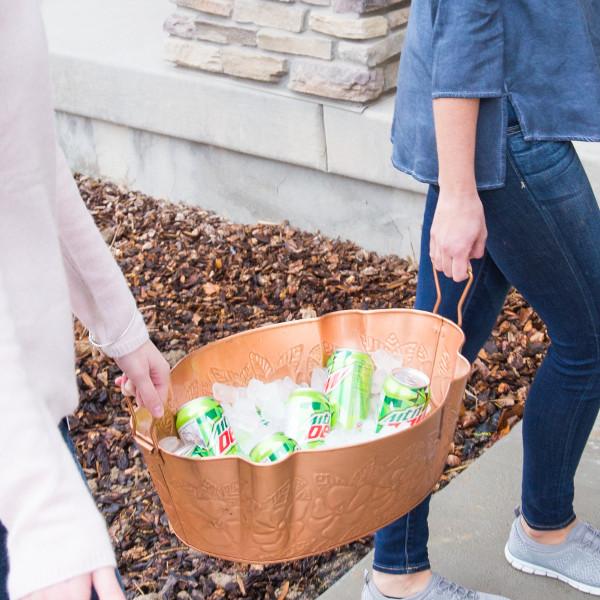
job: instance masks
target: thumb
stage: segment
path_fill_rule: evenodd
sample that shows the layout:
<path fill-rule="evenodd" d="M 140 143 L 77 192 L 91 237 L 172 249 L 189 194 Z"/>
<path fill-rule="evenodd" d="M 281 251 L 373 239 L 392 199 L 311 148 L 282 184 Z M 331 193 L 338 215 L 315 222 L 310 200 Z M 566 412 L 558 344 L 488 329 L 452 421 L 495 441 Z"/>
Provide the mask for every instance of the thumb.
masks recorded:
<path fill-rule="evenodd" d="M 92 585 L 99 599 L 100 600 L 125 600 L 125 596 L 117 579 L 114 569 L 110 567 L 105 567 L 97 570 L 92 573 Z"/>

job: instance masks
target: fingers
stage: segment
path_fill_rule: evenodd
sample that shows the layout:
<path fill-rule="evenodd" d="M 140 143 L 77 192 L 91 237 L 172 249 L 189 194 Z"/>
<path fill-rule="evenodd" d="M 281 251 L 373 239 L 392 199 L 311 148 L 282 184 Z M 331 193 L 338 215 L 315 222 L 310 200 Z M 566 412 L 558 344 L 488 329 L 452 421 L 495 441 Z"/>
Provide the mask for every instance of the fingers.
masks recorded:
<path fill-rule="evenodd" d="M 127 379 L 122 385 L 121 388 L 123 395 L 135 397 L 137 395 L 135 386 L 131 380 Z"/>
<path fill-rule="evenodd" d="M 170 378 L 170 368 L 168 362 L 163 358 L 161 354 L 157 351 L 156 355 L 151 358 L 150 363 L 150 377 L 157 391 L 161 404 L 165 404 L 167 400 Z"/>
<path fill-rule="evenodd" d="M 164 412 L 162 403 L 158 392 L 148 372 L 138 379 L 133 379 L 136 390 L 136 396 L 138 403 L 146 407 L 154 417 L 158 418 L 162 417 Z"/>
<path fill-rule="evenodd" d="M 124 594 L 120 586 L 113 568 L 107 567 L 96 570 L 92 575 L 92 583 L 99 600 L 125 600 Z"/>
<path fill-rule="evenodd" d="M 485 253 L 486 247 L 487 235 L 487 231 L 484 230 L 482 234 L 475 243 L 472 249 L 471 253 L 470 258 L 479 259 L 483 257 Z"/>
<path fill-rule="evenodd" d="M 121 387 L 121 392 L 124 396 L 128 396 L 135 397 L 136 395 L 136 391 L 135 387 L 133 383 L 127 376 L 128 375 L 123 374 L 115 379 L 115 384 Z"/>
<path fill-rule="evenodd" d="M 452 279 L 452 269 L 453 259 L 451 255 L 445 252 L 442 257 L 442 269 L 446 277 Z"/>
<path fill-rule="evenodd" d="M 434 269 L 438 271 L 443 271 L 443 259 L 441 250 L 439 245 L 436 241 L 432 235 L 430 242 L 430 256 L 432 263 Z"/>
<path fill-rule="evenodd" d="M 456 282 L 460 282 L 466 280 L 468 277 L 469 260 L 465 257 L 457 257 L 452 260 L 452 279 Z"/>

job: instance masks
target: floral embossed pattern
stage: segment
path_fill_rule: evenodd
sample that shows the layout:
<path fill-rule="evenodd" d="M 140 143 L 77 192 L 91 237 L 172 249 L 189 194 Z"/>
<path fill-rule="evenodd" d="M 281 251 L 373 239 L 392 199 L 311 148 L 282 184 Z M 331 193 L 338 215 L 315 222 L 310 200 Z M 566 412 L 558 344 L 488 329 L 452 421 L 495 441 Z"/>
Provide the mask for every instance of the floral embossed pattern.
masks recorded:
<path fill-rule="evenodd" d="M 255 465 L 238 457 L 194 461 L 154 451 L 141 430 L 142 450 L 174 531 L 185 543 L 201 551 L 224 558 L 250 562 L 277 562 L 319 553 L 368 534 L 410 510 L 431 490 L 443 469 L 469 370 L 468 362 L 458 354 L 464 336 L 456 326 L 434 315 L 411 310 L 383 310 L 379 311 L 344 311 L 315 319 L 270 326 L 229 337 L 193 352 L 174 369 L 168 416 L 155 424 L 158 437 L 172 433 L 175 408 L 197 395 L 209 394 L 214 382 L 243 386 L 253 377 L 268 381 L 291 375 L 296 381 L 309 381 L 313 368 L 323 365 L 326 358 L 335 348 L 348 347 L 370 351 L 382 348 L 403 357 L 405 365 L 419 368 L 431 376 L 434 411 L 424 422 L 409 430 L 362 445 L 315 452 L 301 451 L 272 466 Z"/>

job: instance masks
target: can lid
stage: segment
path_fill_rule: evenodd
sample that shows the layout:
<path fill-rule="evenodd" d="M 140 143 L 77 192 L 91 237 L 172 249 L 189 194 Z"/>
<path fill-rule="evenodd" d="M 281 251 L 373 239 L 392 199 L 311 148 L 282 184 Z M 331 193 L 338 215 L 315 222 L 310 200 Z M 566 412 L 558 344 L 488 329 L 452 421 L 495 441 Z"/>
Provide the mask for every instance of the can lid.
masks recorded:
<path fill-rule="evenodd" d="M 277 432 L 268 435 L 256 444 L 252 449 L 250 453 L 251 455 L 256 452 L 260 453 L 262 451 L 268 448 L 269 443 L 278 442 L 284 443 L 290 441 L 296 444 L 295 440 L 294 440 L 282 432 Z"/>
<path fill-rule="evenodd" d="M 366 351 L 348 347 L 341 347 L 335 349 L 330 356 L 328 360 L 334 360 L 337 353 L 341 353 L 343 352 L 348 353 L 352 353 L 355 359 L 365 360 L 373 364 L 373 360 L 370 354 Z"/>
<path fill-rule="evenodd" d="M 392 372 L 392 377 L 399 383 L 414 388 L 427 388 L 430 384 L 430 379 L 425 373 L 417 369 L 408 367 L 401 368 L 395 369 Z"/>
<path fill-rule="evenodd" d="M 176 412 L 178 412 L 194 404 L 198 403 L 203 404 L 207 401 L 210 401 L 218 405 L 218 403 L 212 396 L 201 396 L 188 401 L 179 407 Z"/>
<path fill-rule="evenodd" d="M 326 394 L 312 388 L 298 388 L 290 393 L 288 397 L 287 402 L 294 400 L 306 398 L 312 401 L 316 401 L 323 402 L 329 404 Z"/>

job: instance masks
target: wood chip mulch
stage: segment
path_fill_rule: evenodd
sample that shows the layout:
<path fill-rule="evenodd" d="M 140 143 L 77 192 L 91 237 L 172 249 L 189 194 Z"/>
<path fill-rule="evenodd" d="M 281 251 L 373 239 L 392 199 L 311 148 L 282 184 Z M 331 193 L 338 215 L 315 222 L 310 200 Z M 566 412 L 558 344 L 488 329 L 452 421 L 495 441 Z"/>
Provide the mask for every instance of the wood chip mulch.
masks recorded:
<path fill-rule="evenodd" d="M 371 309 L 413 306 L 416 266 L 395 256 L 380 256 L 351 243 L 301 231 L 286 224 L 237 225 L 198 208 L 166 203 L 89 178 L 78 177 L 80 192 L 121 267 L 148 323 L 152 339 L 172 364 L 198 345 L 267 323 L 284 321 L 349 308 Z M 144 595 L 149 600 L 210 600 L 227 599 L 278 600 L 313 599 L 371 549 L 372 539 L 365 539 L 320 556 L 281 565 L 267 566 L 227 563 L 187 549 L 173 535 L 137 449 L 130 436 L 125 405 L 113 379 L 120 374 L 111 361 L 91 349 L 79 324 L 76 345 L 78 364 L 77 376 L 82 400 L 80 409 L 72 421 L 74 438 L 91 489 L 109 525 L 129 599 Z M 507 433 L 521 417 L 529 385 L 549 342 L 540 319 L 517 293 L 511 293 L 491 338 L 477 359 L 446 471 L 437 487 L 441 487 L 463 470 L 488 446 Z"/>

